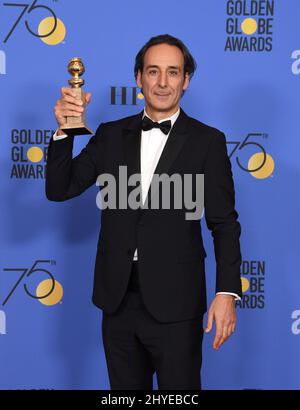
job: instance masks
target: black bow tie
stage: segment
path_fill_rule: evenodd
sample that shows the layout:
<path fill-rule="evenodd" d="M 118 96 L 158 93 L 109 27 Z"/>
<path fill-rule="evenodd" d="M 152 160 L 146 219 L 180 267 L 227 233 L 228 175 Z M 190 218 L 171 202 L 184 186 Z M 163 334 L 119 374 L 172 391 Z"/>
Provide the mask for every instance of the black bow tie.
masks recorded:
<path fill-rule="evenodd" d="M 164 121 L 160 123 L 156 122 L 153 122 L 150 118 L 145 115 L 143 118 L 142 123 L 142 129 L 143 131 L 147 131 L 153 128 L 160 128 L 163 133 L 167 135 L 169 132 L 171 128 L 171 120 Z"/>

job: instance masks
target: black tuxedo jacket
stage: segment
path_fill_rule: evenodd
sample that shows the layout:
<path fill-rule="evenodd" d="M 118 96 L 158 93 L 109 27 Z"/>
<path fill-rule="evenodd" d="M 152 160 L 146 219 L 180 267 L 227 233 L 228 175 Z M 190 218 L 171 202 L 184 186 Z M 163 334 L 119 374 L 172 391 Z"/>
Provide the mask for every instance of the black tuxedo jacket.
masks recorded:
<path fill-rule="evenodd" d="M 151 184 L 148 194 L 149 205 L 147 209 L 103 209 L 95 265 L 94 276 L 93 303 L 108 313 L 114 313 L 120 304 L 126 291 L 129 280 L 134 251 L 138 247 L 139 277 L 141 290 L 145 305 L 151 314 L 160 322 L 171 322 L 200 317 L 207 309 L 205 275 L 205 262 L 206 253 L 203 245 L 200 220 L 188 220 L 184 217 L 188 209 L 174 209 L 172 200 L 169 209 L 151 209 Z M 204 174 L 204 195 L 205 217 L 208 228 L 212 231 L 216 263 L 216 291 L 233 292 L 242 296 L 240 273 L 241 256 L 239 239 L 241 230 L 235 206 L 235 195 L 230 162 L 227 153 L 225 135 L 218 130 L 190 117 L 180 108 L 180 113 L 173 126 L 155 171 L 156 174 Z M 46 196 L 51 201 L 63 201 L 79 195 L 96 182 L 98 176 L 103 173 L 113 174 L 118 182 L 119 166 L 127 166 L 128 178 L 131 174 L 140 173 L 140 150 L 142 111 L 136 115 L 100 124 L 95 134 L 78 156 L 72 159 L 73 137 L 55 141 L 50 140 L 46 170 Z M 134 187 L 128 189 L 128 196 Z"/>

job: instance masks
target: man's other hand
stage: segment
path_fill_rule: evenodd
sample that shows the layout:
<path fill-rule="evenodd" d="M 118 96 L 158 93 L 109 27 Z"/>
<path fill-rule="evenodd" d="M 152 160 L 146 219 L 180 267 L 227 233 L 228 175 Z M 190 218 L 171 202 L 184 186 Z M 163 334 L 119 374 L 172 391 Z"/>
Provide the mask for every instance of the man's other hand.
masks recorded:
<path fill-rule="evenodd" d="M 221 295 L 216 295 L 209 309 L 208 313 L 207 324 L 205 330 L 206 333 L 210 332 L 213 326 L 213 321 L 215 321 L 216 327 L 216 333 L 215 338 L 213 344 L 214 349 L 218 350 L 221 345 L 230 337 L 235 330 L 236 324 L 236 317 L 235 300 L 234 296 L 230 295 L 226 295 L 220 294 Z"/>

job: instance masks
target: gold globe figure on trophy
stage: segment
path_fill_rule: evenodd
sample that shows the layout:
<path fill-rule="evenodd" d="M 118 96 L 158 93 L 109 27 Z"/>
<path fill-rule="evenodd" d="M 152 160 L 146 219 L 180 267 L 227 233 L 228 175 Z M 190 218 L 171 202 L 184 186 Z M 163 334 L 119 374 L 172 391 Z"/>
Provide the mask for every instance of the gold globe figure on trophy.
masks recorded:
<path fill-rule="evenodd" d="M 72 91 L 76 94 L 76 98 L 80 98 L 82 101 L 84 110 L 80 116 L 76 117 L 71 116 L 67 118 L 66 124 L 60 129 L 68 135 L 79 135 L 94 134 L 86 125 L 86 103 L 83 92 L 81 87 L 84 85 L 84 79 L 80 78 L 85 71 L 85 67 L 80 57 L 75 57 L 70 60 L 68 67 L 68 72 L 73 76 L 68 82 L 72 88 Z"/>

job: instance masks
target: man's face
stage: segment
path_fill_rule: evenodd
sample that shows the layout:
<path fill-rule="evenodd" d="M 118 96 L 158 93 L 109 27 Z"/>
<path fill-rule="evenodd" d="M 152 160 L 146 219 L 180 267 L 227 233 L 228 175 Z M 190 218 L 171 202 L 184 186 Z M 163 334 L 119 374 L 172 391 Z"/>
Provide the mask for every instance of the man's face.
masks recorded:
<path fill-rule="evenodd" d="M 182 52 L 178 47 L 165 44 L 161 44 L 150 47 L 145 54 L 144 59 L 144 65 L 143 72 L 138 71 L 136 82 L 138 87 L 142 89 L 146 104 L 146 109 L 148 108 L 151 113 L 173 113 L 178 107 L 182 92 L 188 87 L 189 81 L 188 73 L 184 78 L 184 58 Z"/>

